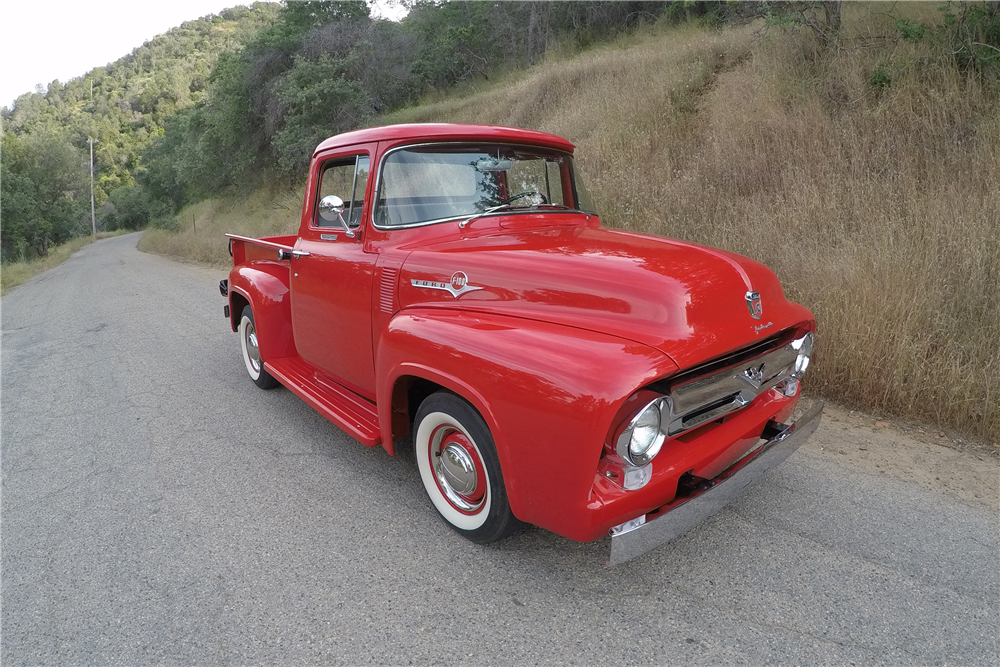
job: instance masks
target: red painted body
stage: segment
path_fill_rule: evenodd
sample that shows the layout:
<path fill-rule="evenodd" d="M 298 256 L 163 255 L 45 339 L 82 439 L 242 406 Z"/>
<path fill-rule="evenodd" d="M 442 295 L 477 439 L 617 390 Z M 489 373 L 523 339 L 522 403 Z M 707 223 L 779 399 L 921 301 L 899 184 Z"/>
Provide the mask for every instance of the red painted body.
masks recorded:
<path fill-rule="evenodd" d="M 396 229 L 376 226 L 372 212 L 381 160 L 397 147 L 442 142 L 478 142 L 538 146 L 571 154 L 574 146 L 560 137 L 531 131 L 483 126 L 413 125 L 363 130 L 328 139 L 317 148 L 310 171 L 299 235 L 259 240 L 233 238 L 229 294 L 233 330 L 246 303 L 253 307 L 264 367 L 326 416 L 369 446 L 380 444 L 393 454 L 395 441 L 406 434 L 416 406 L 408 404 L 408 386 L 436 386 L 457 393 L 479 411 L 494 437 L 512 511 L 520 519 L 581 542 L 603 537 L 611 527 L 662 507 L 674 499 L 681 474 L 710 478 L 728 468 L 758 442 L 766 422 L 787 420 L 798 399 L 769 389 L 743 409 L 669 440 L 652 463 L 652 480 L 640 490 L 624 491 L 601 474 L 602 460 L 611 453 L 616 432 L 636 413 L 653 382 L 669 383 L 669 379 L 783 332 L 806 333 L 816 326 L 809 310 L 786 300 L 774 273 L 750 259 L 695 244 L 605 229 L 594 212 L 548 209 L 489 214 L 460 227 L 457 220 Z M 337 229 L 315 227 L 320 171 L 331 157 L 366 155 L 372 162 L 360 225 L 353 239 Z M 459 270 L 477 290 L 458 295 L 420 286 L 426 282 L 448 284 Z M 744 295 L 759 292 L 764 317 L 753 319 Z M 293 249 L 309 255 L 288 257 Z"/>

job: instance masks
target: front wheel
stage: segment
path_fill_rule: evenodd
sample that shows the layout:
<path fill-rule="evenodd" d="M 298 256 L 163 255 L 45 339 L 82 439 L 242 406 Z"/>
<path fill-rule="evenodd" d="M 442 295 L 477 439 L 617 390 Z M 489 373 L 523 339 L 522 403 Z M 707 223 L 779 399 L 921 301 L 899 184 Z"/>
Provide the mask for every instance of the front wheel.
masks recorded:
<path fill-rule="evenodd" d="M 523 525 L 511 512 L 495 446 L 487 425 L 475 409 L 456 395 L 439 391 L 425 399 L 416 413 L 414 444 L 418 467 L 425 490 L 438 513 L 454 530 L 473 542 L 484 544 L 502 539 L 512 534 Z"/>
<path fill-rule="evenodd" d="M 248 305 L 243 309 L 238 331 L 240 335 L 243 359 L 249 376 L 260 389 L 270 389 L 279 385 L 278 381 L 269 374 L 265 369 L 260 355 L 257 335 L 254 323 L 252 308 Z"/>

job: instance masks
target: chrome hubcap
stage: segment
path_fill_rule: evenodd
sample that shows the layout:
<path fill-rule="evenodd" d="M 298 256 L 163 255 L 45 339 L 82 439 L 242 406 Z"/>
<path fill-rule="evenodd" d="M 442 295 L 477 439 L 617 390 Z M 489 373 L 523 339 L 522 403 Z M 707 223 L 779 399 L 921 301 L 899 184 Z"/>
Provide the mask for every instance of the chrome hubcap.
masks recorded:
<path fill-rule="evenodd" d="M 251 365 L 255 372 L 259 372 L 261 367 L 260 357 L 257 337 L 253 325 L 247 321 L 245 329 L 245 335 L 247 355 Z"/>
<path fill-rule="evenodd" d="M 440 472 L 450 486 L 459 494 L 468 495 L 476 490 L 477 485 L 475 465 L 470 455 L 461 446 L 450 442 L 442 451 L 440 458 Z"/>
<path fill-rule="evenodd" d="M 432 435 L 430 444 L 433 470 L 438 487 L 447 499 L 455 508 L 464 513 L 474 513 L 483 507 L 486 499 L 487 487 L 484 468 L 474 444 L 461 432 L 450 426 L 442 426 Z"/>

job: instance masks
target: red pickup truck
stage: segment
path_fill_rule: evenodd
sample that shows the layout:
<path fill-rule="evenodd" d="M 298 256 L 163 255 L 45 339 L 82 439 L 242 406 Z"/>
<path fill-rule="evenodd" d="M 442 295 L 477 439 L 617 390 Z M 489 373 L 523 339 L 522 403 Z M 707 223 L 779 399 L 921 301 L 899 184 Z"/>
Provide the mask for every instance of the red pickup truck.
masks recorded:
<path fill-rule="evenodd" d="M 221 285 L 232 330 L 238 332 L 247 373 L 264 390 L 282 384 L 361 443 L 387 449 L 411 442 L 424 486 L 434 508 L 457 532 L 478 543 L 495 542 L 527 522 L 580 542 L 611 535 L 610 564 L 625 561 L 688 530 L 794 451 L 818 427 L 821 404 L 790 424 L 813 347 L 814 318 L 806 308 L 786 300 L 775 274 L 755 261 L 724 251 L 680 241 L 604 228 L 573 166 L 573 144 L 558 136 L 529 130 L 477 125 L 419 124 L 366 129 L 331 137 L 318 146 L 312 158 L 298 235 L 256 239 L 229 235 L 234 267 Z"/>

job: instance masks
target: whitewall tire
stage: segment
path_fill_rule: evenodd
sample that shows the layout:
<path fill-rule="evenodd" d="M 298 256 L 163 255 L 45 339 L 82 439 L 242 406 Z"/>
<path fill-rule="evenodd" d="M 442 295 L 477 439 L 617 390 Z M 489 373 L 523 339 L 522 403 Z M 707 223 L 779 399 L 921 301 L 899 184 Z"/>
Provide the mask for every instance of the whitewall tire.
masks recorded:
<path fill-rule="evenodd" d="M 453 529 L 474 542 L 486 543 L 505 538 L 523 525 L 511 512 L 493 439 L 483 419 L 474 408 L 456 395 L 446 392 L 438 392 L 425 399 L 418 410 L 414 423 L 414 448 L 420 476 L 431 503 L 440 515 Z"/>
<path fill-rule="evenodd" d="M 240 336 L 242 355 L 248 374 L 257 386 L 263 389 L 269 389 L 275 387 L 279 384 L 265 369 L 260 355 L 259 346 L 252 309 L 248 304 L 243 310 L 238 330 Z"/>

